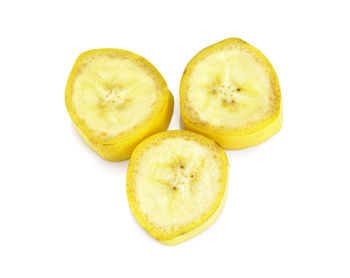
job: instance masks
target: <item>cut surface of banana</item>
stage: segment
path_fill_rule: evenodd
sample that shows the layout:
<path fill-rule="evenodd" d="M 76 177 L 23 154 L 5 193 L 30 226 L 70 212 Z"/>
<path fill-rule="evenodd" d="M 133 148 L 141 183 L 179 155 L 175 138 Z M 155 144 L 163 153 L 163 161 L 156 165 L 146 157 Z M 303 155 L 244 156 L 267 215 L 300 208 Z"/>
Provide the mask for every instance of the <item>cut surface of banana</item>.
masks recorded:
<path fill-rule="evenodd" d="M 282 112 L 280 88 L 277 76 L 272 66 L 264 55 L 258 50 L 242 40 L 235 38 L 230 38 L 208 47 L 199 52 L 187 65 L 182 78 L 180 88 L 180 105 L 183 122 L 187 129 L 195 131 L 211 138 L 227 149 L 240 149 L 258 144 L 266 140 L 278 131 L 282 124 Z"/>
<path fill-rule="evenodd" d="M 224 205 L 227 193 L 228 161 L 224 150 L 212 140 L 192 132 L 179 130 L 181 131 L 167 131 L 159 133 L 148 138 L 138 145 L 131 156 L 127 174 L 127 194 L 130 207 L 135 217 L 142 227 L 155 238 L 166 245 L 175 245 L 196 235 L 205 229 L 217 219 Z"/>
<path fill-rule="evenodd" d="M 129 158 L 134 147 L 145 138 L 155 133 L 166 129 L 171 119 L 173 108 L 173 98 L 162 76 L 152 64 L 142 57 L 126 50 L 114 49 L 97 49 L 85 52 L 79 56 L 71 72 L 67 83 L 65 99 L 68 111 L 76 128 L 86 143 L 105 159 L 115 161 Z"/>

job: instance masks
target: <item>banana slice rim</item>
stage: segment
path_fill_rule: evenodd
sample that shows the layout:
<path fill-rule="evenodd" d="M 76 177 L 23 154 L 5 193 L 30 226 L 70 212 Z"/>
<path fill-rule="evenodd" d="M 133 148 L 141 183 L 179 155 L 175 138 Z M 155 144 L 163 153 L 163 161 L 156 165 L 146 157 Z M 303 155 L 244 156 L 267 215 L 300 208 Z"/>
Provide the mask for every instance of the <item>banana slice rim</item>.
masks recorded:
<path fill-rule="evenodd" d="M 229 163 L 226 153 L 222 147 L 212 140 L 199 134 L 185 130 L 173 130 L 169 131 L 164 131 L 151 136 L 140 143 L 134 150 L 130 159 L 126 180 L 126 191 L 130 209 L 138 222 L 146 231 L 156 239 L 161 242 L 168 245 L 175 245 L 196 235 L 204 230 L 216 220 L 224 206 L 226 200 L 228 185 L 228 179 Z M 155 224 L 149 221 L 147 216 L 144 216 L 136 196 L 135 190 L 136 176 L 138 173 L 137 167 L 140 159 L 142 159 L 144 153 L 163 140 L 178 137 L 183 138 L 186 140 L 192 140 L 202 145 L 213 148 L 217 151 L 216 154 L 221 162 L 220 169 L 220 174 L 223 181 L 220 185 L 218 194 L 210 208 L 202 213 L 202 215 L 189 224 L 180 227 L 170 232 L 162 230 L 162 233 L 159 229 L 155 228 Z"/>
<path fill-rule="evenodd" d="M 196 127 L 196 129 L 205 131 L 207 133 L 213 133 L 225 136 L 230 136 L 249 135 L 266 128 L 279 118 L 282 110 L 281 103 L 281 94 L 279 81 L 276 73 L 272 65 L 266 57 L 258 49 L 239 38 L 229 38 L 211 45 L 198 52 L 190 61 L 187 65 L 182 76 L 180 84 L 180 103 L 181 117 L 187 122 L 189 122 Z M 263 65 L 263 66 L 270 78 L 271 89 L 276 98 L 274 113 L 247 127 L 243 128 L 233 128 L 214 125 L 207 121 L 203 121 L 200 117 L 195 115 L 187 97 L 191 74 L 198 63 L 210 55 L 218 51 L 231 49 L 236 48 L 249 54 L 258 62 Z"/>
<path fill-rule="evenodd" d="M 153 64 L 143 57 L 130 51 L 122 49 L 112 48 L 101 48 L 99 49 L 94 49 L 86 51 L 80 54 L 76 60 L 69 75 L 65 91 L 65 101 L 68 112 L 71 118 L 74 123 L 88 139 L 97 144 L 110 145 L 116 144 L 120 140 L 126 139 L 133 134 L 136 130 L 145 129 L 145 126 L 152 124 L 151 120 L 156 117 L 165 108 L 169 98 L 172 96 L 163 77 Z M 95 131 L 88 127 L 84 120 L 81 119 L 76 111 L 72 102 L 72 97 L 74 93 L 74 83 L 82 68 L 93 59 L 100 56 L 120 57 L 126 59 L 127 59 L 144 69 L 147 73 L 154 81 L 157 88 L 158 97 L 151 113 L 143 121 L 124 131 L 118 133 L 118 134 L 104 138 L 94 132 Z"/>

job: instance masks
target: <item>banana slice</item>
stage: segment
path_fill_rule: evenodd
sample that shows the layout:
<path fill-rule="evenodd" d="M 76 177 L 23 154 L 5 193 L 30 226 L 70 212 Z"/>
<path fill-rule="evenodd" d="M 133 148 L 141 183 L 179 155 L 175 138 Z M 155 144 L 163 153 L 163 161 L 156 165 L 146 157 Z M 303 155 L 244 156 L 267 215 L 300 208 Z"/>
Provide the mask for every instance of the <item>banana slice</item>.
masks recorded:
<path fill-rule="evenodd" d="M 173 108 L 173 97 L 167 87 L 165 80 L 153 65 L 142 57 L 126 50 L 112 49 L 98 49 L 85 52 L 79 56 L 73 67 L 67 83 L 65 95 L 66 106 L 75 126 L 84 141 L 102 157 L 107 160 L 116 161 L 128 159 L 136 145 L 145 138 L 155 133 L 165 130 L 168 126 L 172 116 Z"/>
<path fill-rule="evenodd" d="M 149 137 L 137 146 L 131 157 L 126 180 L 128 198 L 130 207 L 135 217 L 142 227 L 155 238 L 166 245 L 175 245 L 196 235 L 213 223 L 219 215 L 224 205 L 227 193 L 228 161 L 224 150 L 212 140 L 195 133 L 179 130 L 181 131 L 166 131 Z"/>
<path fill-rule="evenodd" d="M 258 50 L 242 40 L 235 38 L 230 38 L 208 47 L 199 52 L 188 64 L 182 77 L 180 88 L 180 106 L 182 119 L 186 128 L 204 135 L 216 141 L 225 149 L 239 149 L 259 144 L 266 140 L 279 131 L 282 125 L 282 110 L 280 88 L 277 76 L 272 66 L 264 55 Z"/>

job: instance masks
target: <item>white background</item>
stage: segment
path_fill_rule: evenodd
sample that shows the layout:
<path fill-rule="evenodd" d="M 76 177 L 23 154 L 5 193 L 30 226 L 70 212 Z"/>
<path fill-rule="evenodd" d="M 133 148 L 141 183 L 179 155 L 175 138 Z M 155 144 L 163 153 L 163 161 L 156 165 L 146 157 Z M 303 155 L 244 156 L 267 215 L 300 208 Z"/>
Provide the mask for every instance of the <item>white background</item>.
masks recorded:
<path fill-rule="evenodd" d="M 0 5 L 0 95 L 1 146 L 0 203 L 0 277 L 194 277 L 350 277 L 350 187 L 349 168 L 350 72 L 349 9 L 346 1 L 152 1 L 2 1 Z M 179 129 L 179 84 L 182 73 L 189 59 L 203 48 L 228 37 L 239 37 L 261 50 L 272 63 L 280 79 L 284 109 L 283 130 L 262 145 L 239 151 L 227 151 L 231 165 L 228 200 L 221 216 L 209 229 L 192 239 L 174 247 L 164 246 L 148 235 L 138 224 L 129 210 L 125 189 L 125 178 L 128 161 L 111 163 L 103 160 L 85 145 L 73 128 L 64 104 L 64 92 L 67 78 L 77 56 L 84 50 L 107 47 L 127 49 L 143 56 L 154 64 L 163 75 L 175 97 L 175 109 L 170 129 Z"/>

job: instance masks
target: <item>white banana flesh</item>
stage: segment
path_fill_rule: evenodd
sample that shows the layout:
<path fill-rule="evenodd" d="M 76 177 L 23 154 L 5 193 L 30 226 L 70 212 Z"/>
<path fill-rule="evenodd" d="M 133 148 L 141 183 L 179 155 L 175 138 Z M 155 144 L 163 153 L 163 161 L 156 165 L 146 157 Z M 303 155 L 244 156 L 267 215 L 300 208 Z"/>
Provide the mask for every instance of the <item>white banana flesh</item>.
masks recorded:
<path fill-rule="evenodd" d="M 271 86 L 270 73 L 266 71 L 266 67 L 252 55 L 243 48 L 234 48 L 228 49 L 220 49 L 203 58 L 192 70 L 188 83 L 188 104 L 191 105 L 191 110 L 201 122 L 207 123 L 217 127 L 234 130 L 245 129 L 256 124 L 274 113 L 277 99 Z"/>
<path fill-rule="evenodd" d="M 93 58 L 85 63 L 85 66 L 80 69 L 73 86 L 72 104 L 76 112 L 89 129 L 94 131 L 96 135 L 102 138 L 114 137 L 144 122 L 150 116 L 159 97 L 159 91 L 156 83 L 152 77 L 148 74 L 147 70 L 129 59 L 117 56 L 100 55 Z"/>
<path fill-rule="evenodd" d="M 137 167 L 138 173 L 135 180 L 135 196 L 139 204 L 139 208 L 147 218 L 151 222 L 162 230 L 171 231 L 184 226 L 189 225 L 194 221 L 199 218 L 214 205 L 223 189 L 221 172 L 222 162 L 213 150 L 195 141 L 190 141 L 183 138 L 169 138 L 150 148 L 145 152 Z"/>

